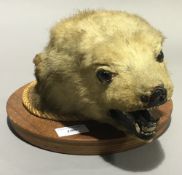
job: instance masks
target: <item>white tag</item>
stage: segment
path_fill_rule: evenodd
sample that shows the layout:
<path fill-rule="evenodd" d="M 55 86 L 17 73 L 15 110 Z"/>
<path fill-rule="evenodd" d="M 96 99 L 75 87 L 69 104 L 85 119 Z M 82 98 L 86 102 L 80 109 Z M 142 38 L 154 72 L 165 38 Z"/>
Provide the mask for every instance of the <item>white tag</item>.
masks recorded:
<path fill-rule="evenodd" d="M 55 130 L 58 136 L 60 137 L 73 135 L 81 133 L 89 132 L 88 128 L 84 125 L 83 124 L 81 125 L 75 125 L 67 127 L 57 128 Z"/>

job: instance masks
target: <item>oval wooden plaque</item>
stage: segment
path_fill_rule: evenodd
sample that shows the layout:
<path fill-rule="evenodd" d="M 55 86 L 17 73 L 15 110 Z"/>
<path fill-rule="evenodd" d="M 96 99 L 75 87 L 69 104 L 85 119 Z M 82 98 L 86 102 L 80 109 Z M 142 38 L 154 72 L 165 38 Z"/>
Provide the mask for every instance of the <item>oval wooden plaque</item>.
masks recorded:
<path fill-rule="evenodd" d="M 102 154 L 106 154 L 120 152 L 135 148 L 143 145 L 148 143 L 130 136 L 120 131 L 109 125 L 105 124 L 98 123 L 94 121 L 74 122 L 61 122 L 44 119 L 35 116 L 28 112 L 25 108 L 22 103 L 22 95 L 23 89 L 27 86 L 25 85 L 13 93 L 10 97 L 7 103 L 7 110 L 9 123 L 12 130 L 22 139 L 37 147 L 51 151 L 69 154 L 91 155 Z M 171 119 L 172 105 L 172 101 L 170 101 L 159 107 L 157 113 L 161 115 L 161 118 L 158 125 L 156 134 L 155 139 L 161 135 L 168 127 L 170 123 Z M 58 137 L 58 136 L 55 130 L 57 128 L 61 128 L 67 126 L 77 125 L 82 124 L 86 126 L 89 130 L 89 132 L 85 133 L 68 136 L 62 137 Z"/>

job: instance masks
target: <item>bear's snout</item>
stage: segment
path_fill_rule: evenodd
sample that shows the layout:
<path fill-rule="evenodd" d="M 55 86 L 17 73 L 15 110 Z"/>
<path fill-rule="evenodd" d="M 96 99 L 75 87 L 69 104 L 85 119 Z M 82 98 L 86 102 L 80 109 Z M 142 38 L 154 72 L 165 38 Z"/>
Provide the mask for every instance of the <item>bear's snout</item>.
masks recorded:
<path fill-rule="evenodd" d="M 141 97 L 141 101 L 149 106 L 149 107 L 158 106 L 165 103 L 167 100 L 167 92 L 166 88 L 165 88 L 162 86 L 158 86 L 154 88 L 150 96 L 142 95 Z"/>

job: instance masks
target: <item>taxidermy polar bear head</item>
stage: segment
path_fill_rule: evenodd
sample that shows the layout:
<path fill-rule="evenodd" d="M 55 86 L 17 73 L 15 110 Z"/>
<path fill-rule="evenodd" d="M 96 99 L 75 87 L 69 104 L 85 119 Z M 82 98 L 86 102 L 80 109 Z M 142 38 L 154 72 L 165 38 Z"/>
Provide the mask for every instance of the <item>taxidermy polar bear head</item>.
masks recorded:
<path fill-rule="evenodd" d="M 57 114 L 72 114 L 81 116 L 83 118 L 91 119 L 110 124 L 121 130 L 126 130 L 138 137 L 144 139 L 151 139 L 155 134 L 157 121 L 151 114 L 152 108 L 162 104 L 171 99 L 173 88 L 166 66 L 162 49 L 164 38 L 162 34 L 143 19 L 141 17 L 124 12 L 100 10 L 98 11 L 82 11 L 71 17 L 58 22 L 51 30 L 50 40 L 46 48 L 39 54 L 35 57 L 34 62 L 36 67 L 35 74 L 37 81 L 37 91 L 41 98 L 40 102 L 43 108 Z"/>

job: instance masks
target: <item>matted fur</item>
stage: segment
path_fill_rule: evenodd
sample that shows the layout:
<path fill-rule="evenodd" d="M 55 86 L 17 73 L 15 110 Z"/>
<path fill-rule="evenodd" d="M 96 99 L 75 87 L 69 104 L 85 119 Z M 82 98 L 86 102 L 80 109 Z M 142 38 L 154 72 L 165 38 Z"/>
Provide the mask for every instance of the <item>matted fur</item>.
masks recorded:
<path fill-rule="evenodd" d="M 156 57 L 160 52 L 164 39 L 162 34 L 139 16 L 119 11 L 109 11 L 103 10 L 91 11 L 82 11 L 66 19 L 60 21 L 51 29 L 50 40 L 46 48 L 39 54 L 35 57 L 34 62 L 36 67 L 35 72 L 37 83 L 36 90 L 40 97 L 36 102 L 41 104 L 42 109 L 46 109 L 58 114 L 72 114 L 79 115 L 86 118 L 108 123 L 112 124 L 119 128 L 123 126 L 117 126 L 117 123 L 108 116 L 108 109 L 118 109 L 122 111 L 132 111 L 142 109 L 143 105 L 139 98 L 143 94 L 150 94 L 152 89 L 162 83 L 167 90 L 167 99 L 171 99 L 173 88 L 172 83 L 169 77 L 165 62 L 160 63 L 156 61 Z M 113 72 L 117 74 L 109 85 L 104 85 L 96 78 L 96 71 L 101 68 Z"/>

